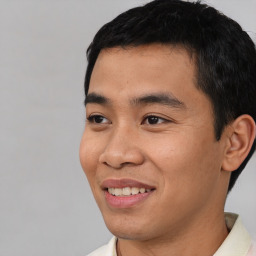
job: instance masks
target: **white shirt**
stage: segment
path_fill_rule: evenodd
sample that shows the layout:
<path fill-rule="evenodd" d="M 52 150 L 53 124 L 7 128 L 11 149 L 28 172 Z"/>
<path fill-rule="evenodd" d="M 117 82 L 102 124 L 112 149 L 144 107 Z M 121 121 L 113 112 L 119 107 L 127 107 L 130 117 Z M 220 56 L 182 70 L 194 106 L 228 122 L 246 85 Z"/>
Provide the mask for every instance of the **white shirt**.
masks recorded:
<path fill-rule="evenodd" d="M 251 237 L 243 225 L 239 216 L 235 214 L 231 213 L 225 213 L 226 225 L 230 231 L 228 235 L 219 248 L 213 256 L 256 256 L 256 247 L 253 243 Z M 101 247 L 96 250 L 88 255 L 86 256 L 117 256 L 116 249 L 116 244 L 117 238 L 113 237 L 108 244 Z"/>

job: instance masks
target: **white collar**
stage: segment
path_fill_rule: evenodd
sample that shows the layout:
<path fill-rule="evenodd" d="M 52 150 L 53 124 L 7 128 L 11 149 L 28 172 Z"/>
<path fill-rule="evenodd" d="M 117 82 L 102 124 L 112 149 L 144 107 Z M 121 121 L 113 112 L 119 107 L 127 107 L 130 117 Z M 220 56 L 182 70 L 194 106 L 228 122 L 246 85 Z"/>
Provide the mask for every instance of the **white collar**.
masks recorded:
<path fill-rule="evenodd" d="M 240 218 L 237 214 L 229 213 L 225 213 L 226 224 L 229 230 L 231 230 L 226 238 L 222 244 L 213 256 L 246 256 L 252 244 L 251 238 L 249 234 L 243 225 Z M 103 246 L 92 253 L 87 256 L 117 256 L 116 250 L 116 246 L 117 238 L 113 237 L 107 245 Z"/>
<path fill-rule="evenodd" d="M 243 225 L 241 219 L 237 214 L 229 213 L 225 213 L 225 217 L 226 223 L 227 226 L 230 231 L 228 235 L 214 255 L 215 256 L 243 256 L 247 255 L 248 252 L 252 243 L 251 237 Z"/>

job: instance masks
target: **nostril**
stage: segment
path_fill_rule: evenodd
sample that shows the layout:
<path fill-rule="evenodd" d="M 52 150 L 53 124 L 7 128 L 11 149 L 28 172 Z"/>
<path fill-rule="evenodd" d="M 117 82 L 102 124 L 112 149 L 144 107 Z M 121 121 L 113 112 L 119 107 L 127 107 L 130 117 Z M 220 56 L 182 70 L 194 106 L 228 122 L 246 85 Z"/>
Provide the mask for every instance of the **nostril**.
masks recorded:
<path fill-rule="evenodd" d="M 144 156 L 140 150 L 131 146 L 117 146 L 112 143 L 110 143 L 105 149 L 105 151 L 100 155 L 99 160 L 100 163 L 113 168 L 118 169 L 128 165 L 134 166 L 135 165 L 141 165 L 144 161 Z"/>
<path fill-rule="evenodd" d="M 121 164 L 117 163 L 104 161 L 103 164 L 109 167 L 111 167 L 115 169 L 121 169 L 123 166 L 122 162 Z"/>
<path fill-rule="evenodd" d="M 124 167 L 131 166 L 137 165 L 136 164 L 131 162 L 117 163 L 109 163 L 105 161 L 104 163 L 103 161 L 103 164 L 109 167 L 111 167 L 115 169 L 120 169 Z"/>

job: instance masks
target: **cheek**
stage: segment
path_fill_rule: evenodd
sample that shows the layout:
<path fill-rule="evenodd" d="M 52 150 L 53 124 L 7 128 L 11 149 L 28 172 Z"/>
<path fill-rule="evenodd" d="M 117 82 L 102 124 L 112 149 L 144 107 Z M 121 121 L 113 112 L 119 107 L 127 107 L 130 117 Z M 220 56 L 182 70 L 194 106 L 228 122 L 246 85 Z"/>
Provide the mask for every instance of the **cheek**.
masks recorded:
<path fill-rule="evenodd" d="M 152 162 L 156 165 L 162 176 L 163 187 L 170 195 L 191 196 L 191 191 L 199 194 L 211 189 L 219 177 L 220 164 L 219 157 L 216 152 L 219 152 L 218 147 L 218 143 L 210 138 L 203 138 L 202 134 L 197 136 L 190 136 L 187 134 L 174 134 L 174 136 L 163 136 L 162 139 L 156 137 L 156 141 L 151 139 L 151 143 L 147 146 L 150 153 Z M 159 144 L 159 148 L 155 146 Z"/>
<path fill-rule="evenodd" d="M 102 144 L 101 140 L 97 137 L 96 139 L 90 132 L 85 131 L 81 140 L 80 147 L 80 153 L 79 153 L 81 165 L 86 175 L 88 181 L 91 188 L 92 193 L 99 206 L 100 204 L 100 200 L 99 187 L 98 176 L 99 174 L 97 170 L 98 168 L 98 163 L 99 157 L 101 153 L 102 148 Z"/>
<path fill-rule="evenodd" d="M 85 131 L 81 140 L 80 147 L 80 153 L 79 151 L 80 161 L 81 165 L 84 171 L 91 186 L 94 180 L 96 173 L 97 166 L 100 153 L 100 147 L 99 149 L 100 144 L 99 141 L 98 141 L 85 130 Z"/>
<path fill-rule="evenodd" d="M 176 223 L 177 225 L 181 224 L 187 216 L 191 216 L 198 212 L 201 209 L 206 207 L 213 195 L 214 187 L 217 187 L 219 174 L 217 163 L 212 163 L 212 154 L 216 154 L 216 148 L 210 144 L 199 143 L 188 139 L 186 144 L 182 144 L 178 135 L 170 139 L 166 138 L 161 141 L 161 147 L 157 148 L 152 146 L 151 149 L 154 150 L 154 154 L 151 154 L 153 162 L 160 175 L 156 176 L 161 179 L 161 184 L 159 187 L 159 197 L 158 204 L 156 208 L 160 218 L 165 219 L 167 214 L 170 218 L 165 225 Z"/>

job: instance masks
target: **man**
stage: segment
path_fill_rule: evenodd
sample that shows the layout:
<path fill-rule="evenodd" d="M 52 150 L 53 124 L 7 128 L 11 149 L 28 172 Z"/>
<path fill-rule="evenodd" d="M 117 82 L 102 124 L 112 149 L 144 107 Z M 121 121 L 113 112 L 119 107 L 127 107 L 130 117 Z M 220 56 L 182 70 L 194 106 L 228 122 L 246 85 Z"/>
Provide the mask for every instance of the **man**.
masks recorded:
<path fill-rule="evenodd" d="M 238 176 L 255 150 L 256 88 L 256 53 L 254 44 L 237 23 L 204 4 L 185 2 L 177 0 L 156 0 L 143 6 L 129 10 L 101 28 L 88 49 L 88 66 L 85 79 L 86 109 L 87 121 L 80 149 L 81 164 L 89 181 L 93 193 L 108 228 L 115 236 L 109 243 L 89 255 L 121 256 L 132 255 L 191 255 L 224 255 L 256 255 L 250 237 L 237 214 L 224 214 L 224 206 L 227 194 L 232 188 Z"/>

